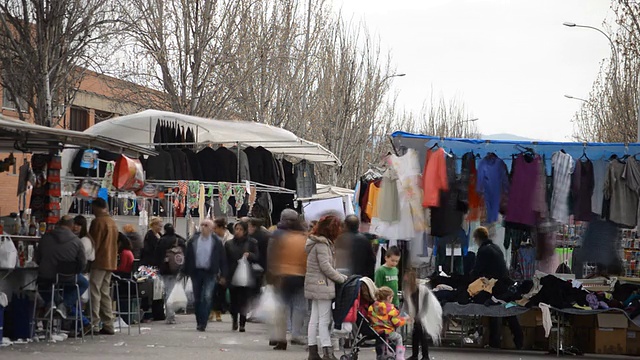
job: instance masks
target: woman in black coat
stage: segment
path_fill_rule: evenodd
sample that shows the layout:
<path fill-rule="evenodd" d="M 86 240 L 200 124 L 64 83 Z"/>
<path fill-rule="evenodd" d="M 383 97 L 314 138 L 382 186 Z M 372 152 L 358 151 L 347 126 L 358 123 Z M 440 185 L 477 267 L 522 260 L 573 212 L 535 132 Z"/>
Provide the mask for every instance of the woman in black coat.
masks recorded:
<path fill-rule="evenodd" d="M 144 243 L 143 248 L 141 252 L 140 259 L 140 265 L 153 266 L 159 266 L 156 260 L 157 245 L 161 237 L 162 233 L 162 219 L 158 217 L 153 217 L 150 221 L 149 227 L 150 229 L 146 234 L 144 238 Z"/>
<path fill-rule="evenodd" d="M 177 281 L 177 277 L 179 270 L 172 271 L 169 266 L 165 261 L 167 251 L 177 245 L 178 247 L 182 248 L 183 255 L 186 254 L 186 240 L 176 233 L 172 224 L 165 224 L 164 229 L 165 233 L 160 239 L 157 244 L 156 250 L 155 261 L 159 269 L 159 273 L 164 285 L 164 300 L 166 305 L 167 300 Z M 175 324 L 175 311 L 169 307 L 166 307 L 166 324 Z"/>
<path fill-rule="evenodd" d="M 233 281 L 238 265 L 238 261 L 244 257 L 250 264 L 254 264 L 258 262 L 259 258 L 258 246 L 257 241 L 248 235 L 248 223 L 244 221 L 240 221 L 234 225 L 234 239 L 226 242 L 225 247 L 227 258 L 227 262 L 229 269 L 229 277 L 231 280 L 230 289 L 230 310 L 232 317 L 233 324 L 232 328 L 234 332 L 239 329 L 240 332 L 245 332 L 246 318 L 248 310 L 248 305 L 253 288 L 234 286 Z"/>

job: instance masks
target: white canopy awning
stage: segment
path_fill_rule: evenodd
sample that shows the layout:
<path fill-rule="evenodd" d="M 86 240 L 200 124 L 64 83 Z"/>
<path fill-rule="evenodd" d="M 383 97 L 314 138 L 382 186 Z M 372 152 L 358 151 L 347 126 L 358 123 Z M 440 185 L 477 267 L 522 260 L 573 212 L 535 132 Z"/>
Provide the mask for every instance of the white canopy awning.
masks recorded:
<path fill-rule="evenodd" d="M 340 160 L 331 152 L 320 145 L 300 138 L 291 132 L 284 129 L 260 123 L 246 121 L 220 120 L 203 118 L 162 111 L 148 110 L 130 115 L 118 117 L 101 122 L 87 129 L 85 133 L 112 137 L 135 145 L 152 147 L 156 124 L 160 120 L 176 121 L 192 128 L 198 143 L 224 144 L 237 143 L 243 146 L 261 146 L 273 153 L 307 160 L 311 162 L 332 165 L 341 165 Z"/>

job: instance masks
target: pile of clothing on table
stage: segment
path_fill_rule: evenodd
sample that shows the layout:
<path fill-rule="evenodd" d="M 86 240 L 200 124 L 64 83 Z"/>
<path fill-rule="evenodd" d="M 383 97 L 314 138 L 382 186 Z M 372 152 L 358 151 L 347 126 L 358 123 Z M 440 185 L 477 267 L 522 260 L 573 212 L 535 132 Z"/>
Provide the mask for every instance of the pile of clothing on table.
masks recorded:
<path fill-rule="evenodd" d="M 460 304 L 483 304 L 487 306 L 500 305 L 535 307 L 543 303 L 559 309 L 570 308 L 592 310 L 616 308 L 625 310 L 631 319 L 640 316 L 640 285 L 615 283 L 613 292 L 592 292 L 585 290 L 578 281 L 564 280 L 553 275 L 547 275 L 539 273 L 539 286 L 534 286 L 534 281 L 528 280 L 517 282 L 507 279 L 500 280 L 481 278 L 471 281 L 468 277 L 456 275 L 452 276 L 435 275 L 430 278 L 430 283 L 436 296 L 443 305 L 448 302 L 456 302 Z"/>
<path fill-rule="evenodd" d="M 443 305 L 448 302 L 456 302 L 463 305 L 471 303 L 478 304 L 483 304 L 487 306 L 496 305 L 502 305 L 523 299 L 524 295 L 529 293 L 533 287 L 533 281 L 527 280 L 520 282 L 516 282 L 509 279 L 489 279 L 482 277 L 472 281 L 466 276 L 455 275 L 451 276 L 435 275 L 430 278 L 430 283 L 433 289 L 435 295 Z"/>

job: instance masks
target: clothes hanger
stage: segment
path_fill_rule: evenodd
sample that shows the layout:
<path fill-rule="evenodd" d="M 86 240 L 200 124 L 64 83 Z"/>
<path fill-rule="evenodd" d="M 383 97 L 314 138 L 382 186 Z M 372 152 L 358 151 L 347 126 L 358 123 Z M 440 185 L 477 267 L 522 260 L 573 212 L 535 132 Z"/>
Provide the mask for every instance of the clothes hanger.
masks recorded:
<path fill-rule="evenodd" d="M 586 153 L 586 148 L 587 147 L 583 148 L 583 152 L 581 158 L 580 156 L 579 160 L 585 159 L 590 161 L 590 160 Z"/>

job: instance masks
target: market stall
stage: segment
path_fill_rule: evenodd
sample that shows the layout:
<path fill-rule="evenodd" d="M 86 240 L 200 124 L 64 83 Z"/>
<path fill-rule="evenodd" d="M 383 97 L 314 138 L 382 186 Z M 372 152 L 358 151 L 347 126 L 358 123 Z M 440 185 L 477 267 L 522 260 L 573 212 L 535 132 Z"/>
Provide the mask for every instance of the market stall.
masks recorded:
<path fill-rule="evenodd" d="M 491 239 L 504 251 L 510 278 L 521 283 L 532 280 L 537 270 L 550 275 L 563 288 L 568 282 L 580 289 L 572 295 L 574 301 L 554 303 L 563 293 L 552 294 L 546 299 L 558 313 L 575 306 L 595 311 L 618 307 L 634 320 L 637 315 L 638 299 L 613 291 L 616 285 L 601 277 L 613 273 L 621 273 L 625 281 L 638 277 L 638 247 L 637 230 L 639 184 L 636 177 L 640 169 L 634 155 L 640 154 L 640 144 L 619 144 L 507 141 L 443 138 L 396 131 L 391 137 L 395 153 L 387 157 L 380 169 L 370 170 L 358 180 L 355 206 L 363 221 L 369 224 L 372 232 L 409 247 L 413 263 L 420 267 L 423 278 L 442 272 L 461 280 L 456 284 L 446 284 L 446 290 L 438 291 L 441 302 L 457 304 L 443 307 L 451 314 L 476 311 L 490 305 L 505 308 L 515 300 L 522 300 L 524 306 L 538 291 L 549 292 L 549 286 L 521 293 L 506 286 L 493 289 L 493 297 L 502 300 L 486 305 L 486 298 L 469 296 L 469 272 L 473 266 L 476 247 L 471 238 L 472 232 L 481 225 L 489 229 Z M 591 280 L 610 286 L 609 291 L 587 286 Z M 627 346 L 616 343 L 614 353 L 627 353 Z M 596 338 L 599 333 L 596 324 L 590 328 Z M 569 280 L 559 272 L 574 272 Z M 496 316 L 488 312 L 475 315 Z M 475 302 L 483 305 L 470 309 Z M 565 335 L 558 330 L 555 337 Z"/>
<path fill-rule="evenodd" d="M 119 216 L 133 215 L 138 216 L 143 208 L 148 215 L 159 215 L 177 222 L 195 223 L 200 216 L 226 216 L 230 218 L 245 216 L 251 211 L 252 216 L 263 218 L 267 226 L 272 224 L 283 209 L 295 207 L 294 196 L 309 197 L 317 193 L 315 169 L 316 165 L 340 166 L 340 160 L 333 154 L 321 146 L 298 137 L 287 130 L 255 122 L 208 119 L 154 110 L 147 110 L 140 113 L 107 120 L 87 129 L 85 133 L 106 136 L 115 136 L 124 141 L 156 150 L 158 155 L 140 159 L 145 172 L 148 185 L 161 189 L 165 199 L 149 197 L 144 200 L 138 195 L 110 192 L 109 196 Z M 94 170 L 80 167 L 82 153 L 69 151 L 63 155 L 63 176 L 69 185 L 69 192 L 83 180 L 101 181 L 107 172 L 108 163 L 114 160 L 113 155 L 106 153 L 97 154 L 101 165 Z M 72 212 L 82 213 L 85 206 L 80 203 L 72 207 Z M 189 226 L 178 224 L 176 228 L 182 235 Z"/>
<path fill-rule="evenodd" d="M 96 148 L 136 157 L 143 155 L 153 156 L 158 154 L 155 150 L 128 144 L 120 140 L 98 135 L 36 125 L 0 116 L 0 152 L 4 152 L 7 156 L 2 165 L 2 172 L 18 177 L 18 188 L 10 189 L 11 194 L 2 194 L 6 196 L 15 196 L 20 207 L 19 213 L 1 214 L 0 233 L 2 233 L 0 257 L 0 292 L 7 296 L 8 304 L 2 304 L 0 312 L 9 306 L 4 318 L 5 326 L 0 322 L 0 329 L 4 328 L 4 336 L 15 338 L 30 338 L 29 320 L 31 316 L 34 285 L 38 268 L 33 260 L 39 244 L 40 236 L 53 228 L 60 217 L 60 177 L 61 161 L 60 152 L 64 149 L 87 147 Z M 23 163 L 18 163 L 17 158 L 21 158 Z"/>

